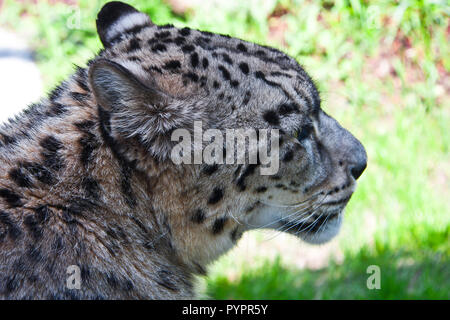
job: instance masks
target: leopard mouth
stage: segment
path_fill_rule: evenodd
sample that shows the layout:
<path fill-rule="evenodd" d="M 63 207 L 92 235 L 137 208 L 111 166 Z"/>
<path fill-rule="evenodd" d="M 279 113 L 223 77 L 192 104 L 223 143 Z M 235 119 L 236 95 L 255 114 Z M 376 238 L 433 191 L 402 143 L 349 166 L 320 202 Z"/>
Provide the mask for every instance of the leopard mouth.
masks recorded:
<path fill-rule="evenodd" d="M 344 208 L 350 199 L 351 195 L 340 199 L 325 202 L 320 205 L 320 209 L 316 212 L 312 212 L 306 217 L 293 220 L 287 219 L 281 220 L 284 225 L 283 229 L 287 232 L 296 236 L 309 243 L 316 244 L 324 243 L 330 240 L 338 234 L 341 225 Z"/>
<path fill-rule="evenodd" d="M 326 224 L 339 217 L 341 211 L 337 211 L 327 214 L 315 214 L 310 217 L 305 221 L 299 220 L 301 221 L 295 221 L 281 220 L 285 227 L 284 229 L 291 233 L 297 234 L 302 233 L 317 233 L 321 229 L 325 228 Z"/>
<path fill-rule="evenodd" d="M 322 203 L 321 206 L 341 206 L 345 207 L 349 200 L 350 200 L 351 196 L 350 194 L 349 196 L 342 198 L 343 199 L 329 201 Z"/>

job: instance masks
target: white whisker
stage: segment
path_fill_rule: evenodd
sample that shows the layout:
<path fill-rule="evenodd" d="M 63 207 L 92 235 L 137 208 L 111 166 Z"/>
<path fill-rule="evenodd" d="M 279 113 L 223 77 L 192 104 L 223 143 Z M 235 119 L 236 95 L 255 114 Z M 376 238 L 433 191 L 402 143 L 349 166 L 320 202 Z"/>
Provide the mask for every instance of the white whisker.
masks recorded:
<path fill-rule="evenodd" d="M 302 207 L 299 211 L 297 206 L 295 209 L 297 209 L 293 212 L 288 212 L 288 215 L 286 216 L 279 216 L 281 217 L 277 219 L 266 224 L 262 226 L 258 226 L 252 225 L 249 223 L 246 224 L 251 227 L 265 228 L 268 226 L 272 225 L 279 222 L 284 219 L 288 218 L 294 215 L 299 214 L 301 216 L 311 209 L 310 208 L 309 203 L 306 207 Z M 312 197 L 311 197 L 306 200 L 303 202 L 310 201 Z"/>
<path fill-rule="evenodd" d="M 260 200 L 261 203 L 268 206 L 283 208 L 294 208 L 299 206 L 309 201 L 315 197 L 318 196 L 324 192 L 319 192 L 317 193 L 312 195 L 308 198 L 300 202 L 293 204 L 289 205 L 285 205 L 277 204 L 266 202 Z"/>
<path fill-rule="evenodd" d="M 270 240 L 272 239 L 278 235 L 283 232 L 287 232 L 289 230 L 298 226 L 298 225 L 302 225 L 313 216 L 316 211 L 320 208 L 324 201 L 327 196 L 326 194 L 325 194 L 319 203 L 314 205 L 313 208 L 304 208 L 308 210 L 306 211 L 301 214 L 296 218 L 302 218 L 298 221 L 292 222 L 287 222 L 282 226 L 275 230 L 276 233 L 275 236 L 268 239 L 266 240 Z M 298 211 L 288 216 L 282 217 L 281 220 L 283 220 L 294 214 L 298 214 L 300 212 Z M 289 225 L 291 225 L 286 229 L 282 229 Z M 307 215 L 308 216 L 304 217 L 306 213 Z"/>

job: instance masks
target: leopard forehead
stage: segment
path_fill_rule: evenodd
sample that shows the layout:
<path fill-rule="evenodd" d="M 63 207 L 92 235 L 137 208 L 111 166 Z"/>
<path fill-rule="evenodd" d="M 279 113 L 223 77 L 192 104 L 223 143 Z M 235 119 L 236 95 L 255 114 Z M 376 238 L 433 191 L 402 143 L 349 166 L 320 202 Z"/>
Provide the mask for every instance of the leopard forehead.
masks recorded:
<path fill-rule="evenodd" d="M 142 19 L 143 13 L 130 15 L 125 29 L 115 33 L 111 30 L 113 36 L 99 57 L 112 60 L 125 67 L 144 83 L 150 86 L 156 86 L 170 95 L 180 99 L 202 101 L 209 114 L 214 113 L 214 120 L 225 125 L 260 127 L 271 125 L 280 125 L 280 117 L 296 114 L 315 113 L 320 107 L 320 100 L 318 92 L 311 78 L 295 60 L 284 53 L 276 49 L 252 43 L 225 35 L 185 28 L 178 28 L 171 25 L 158 26 Z M 298 125 L 299 119 L 281 123 L 289 130 Z"/>

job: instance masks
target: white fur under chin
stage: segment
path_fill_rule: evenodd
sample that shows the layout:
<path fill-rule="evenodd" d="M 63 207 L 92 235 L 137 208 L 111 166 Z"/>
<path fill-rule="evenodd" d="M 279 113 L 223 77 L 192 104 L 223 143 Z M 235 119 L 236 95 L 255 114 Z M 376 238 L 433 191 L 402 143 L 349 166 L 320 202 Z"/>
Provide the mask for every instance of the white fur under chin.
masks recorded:
<path fill-rule="evenodd" d="M 343 211 L 339 216 L 327 222 L 327 223 L 322 229 L 320 233 L 299 234 L 298 237 L 304 241 L 310 244 L 323 244 L 329 241 L 335 237 L 339 232 L 342 224 L 343 216 Z"/>
<path fill-rule="evenodd" d="M 331 240 L 339 233 L 342 223 L 345 208 L 336 217 L 327 221 L 326 225 L 320 228 L 320 232 L 318 233 L 309 232 L 299 233 L 294 229 L 292 228 L 287 232 L 293 234 L 305 242 L 312 244 L 323 244 Z M 284 223 L 279 220 L 283 217 L 283 214 L 279 212 L 279 208 L 276 208 L 267 206 L 260 209 L 247 223 L 249 229 L 256 229 L 263 228 L 283 230 Z"/>

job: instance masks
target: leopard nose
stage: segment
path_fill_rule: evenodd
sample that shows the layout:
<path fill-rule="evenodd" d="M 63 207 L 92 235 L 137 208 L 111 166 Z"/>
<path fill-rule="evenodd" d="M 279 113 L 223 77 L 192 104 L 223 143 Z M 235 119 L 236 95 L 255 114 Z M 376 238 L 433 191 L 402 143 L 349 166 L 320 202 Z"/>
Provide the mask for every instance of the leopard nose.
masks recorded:
<path fill-rule="evenodd" d="M 348 169 L 352 177 L 356 180 L 362 175 L 367 166 L 367 155 L 366 151 L 364 147 L 359 140 L 352 136 L 352 146 L 349 151 L 348 162 Z"/>
<path fill-rule="evenodd" d="M 367 162 L 365 161 L 364 161 L 350 167 L 350 171 L 352 176 L 353 176 L 355 180 L 359 178 L 362 174 L 364 170 L 365 170 L 367 166 Z"/>

